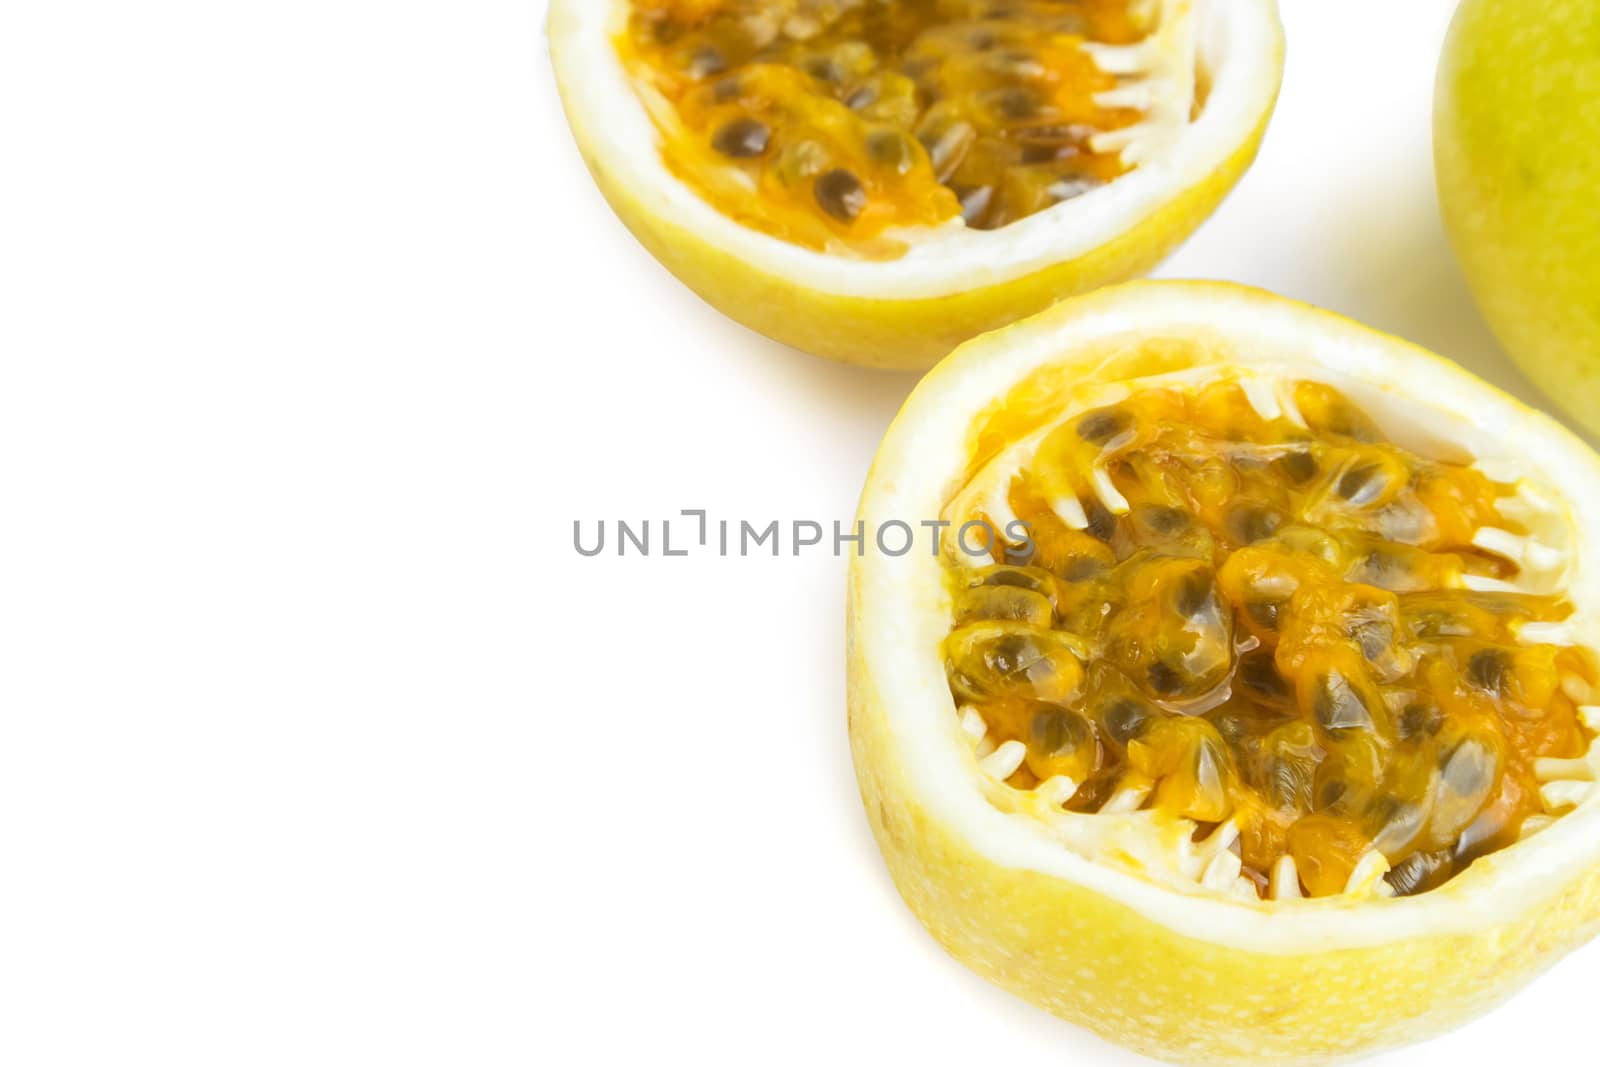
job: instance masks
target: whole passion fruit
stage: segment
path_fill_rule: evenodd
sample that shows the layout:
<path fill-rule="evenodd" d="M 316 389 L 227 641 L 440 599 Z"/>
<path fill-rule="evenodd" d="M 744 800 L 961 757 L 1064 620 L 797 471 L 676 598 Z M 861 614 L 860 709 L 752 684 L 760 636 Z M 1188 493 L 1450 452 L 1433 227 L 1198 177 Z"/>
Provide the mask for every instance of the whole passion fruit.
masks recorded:
<path fill-rule="evenodd" d="M 1438 73 L 1435 107 L 1435 158 L 1441 204 L 1448 231 L 1481 311 L 1508 353 L 1563 411 L 1594 434 L 1600 434 L 1600 210 L 1596 210 L 1595 189 L 1600 180 L 1600 17 L 1592 0 L 1464 0 L 1452 23 Z"/>
<path fill-rule="evenodd" d="M 851 567 L 849 627 L 850 736 L 866 810 L 893 877 L 909 905 L 950 952 L 989 979 L 1054 1012 L 1150 1055 L 1201 1063 L 1314 1063 L 1424 1038 L 1480 1012 L 1589 934 L 1600 915 L 1600 803 L 1594 792 L 1600 712 L 1600 459 L 1568 432 L 1444 360 L 1330 314 L 1221 283 L 1137 283 L 1079 298 L 962 347 L 918 386 L 884 439 L 861 500 L 864 526 L 933 521 L 944 534 L 938 550 L 891 555 L 871 543 Z"/>
<path fill-rule="evenodd" d="M 711 304 L 758 331 L 816 354 L 878 366 L 924 367 L 976 333 L 1016 320 L 1060 298 L 1149 270 L 1211 212 L 1252 160 L 1277 94 L 1283 43 L 1273 0 L 1269 0 L 555 0 L 548 21 L 553 61 L 574 135 L 601 189 L 624 221 L 658 258 Z"/>

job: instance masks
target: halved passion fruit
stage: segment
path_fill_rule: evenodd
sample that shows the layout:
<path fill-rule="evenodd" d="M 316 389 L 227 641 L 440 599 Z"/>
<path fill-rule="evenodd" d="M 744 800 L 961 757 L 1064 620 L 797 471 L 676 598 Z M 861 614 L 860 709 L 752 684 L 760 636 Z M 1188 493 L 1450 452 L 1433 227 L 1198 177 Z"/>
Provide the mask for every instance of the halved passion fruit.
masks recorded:
<path fill-rule="evenodd" d="M 1592 933 L 1600 912 L 1600 803 L 1594 791 L 1600 718 L 1600 459 L 1562 428 L 1440 358 L 1322 311 L 1223 284 L 1136 283 L 1083 297 L 964 346 L 922 381 L 885 437 L 861 500 L 866 545 L 850 576 L 850 736 L 867 813 L 896 884 L 914 911 L 952 954 L 992 981 L 1122 1044 L 1185 1063 L 1314 1063 L 1424 1038 L 1480 1012 Z M 940 540 L 897 555 L 904 537 L 871 532 L 926 523 Z"/>
<path fill-rule="evenodd" d="M 708 302 L 760 332 L 817 354 L 879 366 L 925 367 L 963 340 L 1041 309 L 1061 297 L 1145 272 L 1207 216 L 1252 160 L 1275 99 L 1282 63 L 1282 35 L 1270 0 L 552 0 L 549 30 L 557 78 L 578 145 L 611 205 L 647 247 Z"/>

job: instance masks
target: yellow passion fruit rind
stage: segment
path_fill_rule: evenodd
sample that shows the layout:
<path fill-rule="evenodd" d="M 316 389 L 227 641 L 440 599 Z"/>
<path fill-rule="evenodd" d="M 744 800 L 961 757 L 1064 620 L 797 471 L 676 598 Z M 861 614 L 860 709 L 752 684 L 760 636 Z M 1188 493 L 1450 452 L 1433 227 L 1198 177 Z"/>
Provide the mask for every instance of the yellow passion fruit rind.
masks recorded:
<path fill-rule="evenodd" d="M 1074 294 L 1148 271 L 1212 211 L 1252 161 L 1277 94 L 1283 41 L 1272 0 L 1076 0 L 1028 0 L 1020 5 L 941 0 L 907 4 L 658 0 L 552 0 L 549 23 L 552 58 L 572 129 L 593 176 L 617 213 L 653 254 L 709 303 L 761 333 L 818 355 L 882 367 L 925 368 L 960 342 Z"/>
<path fill-rule="evenodd" d="M 1436 356 L 1327 313 L 1237 286 L 1141 282 L 1085 296 L 966 345 L 923 380 L 886 436 L 861 499 L 866 528 L 936 516 L 957 526 L 976 517 L 997 533 L 984 544 L 889 556 L 869 543 L 850 571 L 849 731 L 866 810 L 898 889 L 941 944 L 980 974 L 1049 1010 L 1153 1056 L 1202 1063 L 1320 1063 L 1426 1037 L 1478 1014 L 1593 932 L 1600 909 L 1600 841 L 1595 791 L 1600 504 L 1591 497 L 1600 459 L 1559 426 Z"/>

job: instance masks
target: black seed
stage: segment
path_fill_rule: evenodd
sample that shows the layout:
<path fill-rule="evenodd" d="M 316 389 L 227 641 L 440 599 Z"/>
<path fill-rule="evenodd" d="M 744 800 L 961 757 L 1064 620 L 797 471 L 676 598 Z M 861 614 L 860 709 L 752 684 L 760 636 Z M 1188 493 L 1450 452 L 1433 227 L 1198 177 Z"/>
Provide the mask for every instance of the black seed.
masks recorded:
<path fill-rule="evenodd" d="M 869 155 L 875 162 L 889 167 L 902 174 L 906 173 L 913 167 L 915 156 L 910 139 L 900 132 L 892 130 L 879 130 L 869 135 L 866 140 L 866 147 Z"/>
<path fill-rule="evenodd" d="M 712 140 L 713 149 L 730 158 L 754 158 L 766 153 L 771 132 L 765 124 L 750 117 L 742 117 L 730 121 L 717 130 Z"/>
<path fill-rule="evenodd" d="M 1369 825 L 1379 828 L 1373 836 L 1373 843 L 1379 850 L 1392 855 L 1410 845 L 1422 828 L 1427 813 L 1420 805 L 1394 795 L 1385 795 L 1373 802 L 1369 816 Z"/>
<path fill-rule="evenodd" d="M 1347 785 L 1344 781 L 1330 777 L 1322 783 L 1318 790 L 1317 805 L 1320 809 L 1326 809 L 1335 805 L 1347 793 Z"/>
<path fill-rule="evenodd" d="M 1003 544 L 1003 563 L 1022 566 L 1028 565 L 1033 559 L 1035 552 L 1035 546 L 1030 542 L 1019 545 Z"/>
<path fill-rule="evenodd" d="M 1254 691 L 1267 696 L 1281 696 L 1287 694 L 1287 684 L 1278 671 L 1272 653 L 1265 649 L 1240 657 L 1237 676 L 1242 684 Z"/>
<path fill-rule="evenodd" d="M 1027 684 L 1037 688 L 1041 688 L 1055 684 L 1059 676 L 1059 670 L 1057 664 L 1049 658 L 1041 655 L 1028 664 L 1022 675 Z"/>
<path fill-rule="evenodd" d="M 1091 498 L 1084 510 L 1088 521 L 1086 530 L 1090 535 L 1103 542 L 1109 542 L 1116 532 L 1117 519 L 1096 498 Z"/>
<path fill-rule="evenodd" d="M 1185 681 L 1182 673 L 1167 663 L 1158 661 L 1149 668 L 1148 676 L 1151 687 L 1156 692 L 1164 696 L 1172 695 L 1183 688 Z"/>
<path fill-rule="evenodd" d="M 1340 400 L 1330 405 L 1324 414 L 1326 419 L 1325 427 L 1327 431 L 1345 436 L 1364 443 L 1373 443 L 1382 439 L 1382 435 L 1374 424 L 1362 413 L 1346 402 Z"/>
<path fill-rule="evenodd" d="M 1131 423 L 1131 417 L 1125 412 L 1115 409 L 1102 409 L 1083 416 L 1077 424 L 1077 433 L 1080 438 L 1091 443 L 1103 444 L 1126 430 Z"/>
<path fill-rule="evenodd" d="M 821 81 L 834 85 L 843 79 L 843 72 L 839 64 L 829 57 L 817 57 L 807 61 L 804 65 L 807 72 L 813 77 Z"/>
<path fill-rule="evenodd" d="M 726 60 L 718 50 L 708 45 L 701 45 L 691 56 L 689 66 L 691 75 L 698 79 L 712 76 L 723 73 L 726 69 Z"/>
<path fill-rule="evenodd" d="M 1313 710 L 1319 725 L 1331 732 L 1371 727 L 1373 722 L 1371 711 L 1366 705 L 1360 693 L 1339 670 L 1330 670 L 1318 679 L 1313 701 Z"/>
<path fill-rule="evenodd" d="M 1118 782 L 1116 778 L 1102 775 L 1092 777 L 1078 788 L 1072 799 L 1072 811 L 1091 812 L 1099 810 L 1109 799 Z"/>
<path fill-rule="evenodd" d="M 1030 52 L 1012 47 L 988 59 L 984 67 L 1003 76 L 1026 78 L 1029 73 L 1037 72 L 1042 69 L 1042 65 Z M 1026 88 L 1014 87 L 1006 91 L 1014 93 L 1027 93 L 1037 104 L 1037 98 Z M 1002 102 L 1001 107 L 1006 107 Z"/>
<path fill-rule="evenodd" d="M 1403 802 L 1393 795 L 1384 795 L 1372 801 L 1370 807 L 1371 820 L 1377 825 L 1382 826 L 1391 820 L 1400 810 Z"/>
<path fill-rule="evenodd" d="M 1033 643 L 1025 636 L 1012 634 L 1004 636 L 994 641 L 990 647 L 987 659 L 995 671 L 1002 675 L 1014 674 L 1031 664 L 1035 658 Z"/>
<path fill-rule="evenodd" d="M 1152 710 L 1144 704 L 1130 698 L 1119 698 L 1104 709 L 1103 714 L 1107 733 L 1115 740 L 1124 745 L 1144 732 L 1148 726 L 1152 716 Z"/>
<path fill-rule="evenodd" d="M 1174 604 L 1180 614 L 1186 618 L 1193 619 L 1210 613 L 1213 603 L 1213 582 L 1211 572 L 1207 569 L 1199 569 L 1188 572 L 1180 579 L 1175 594 Z"/>
<path fill-rule="evenodd" d="M 1373 463 L 1357 465 L 1347 471 L 1340 479 L 1336 490 L 1339 496 L 1354 504 L 1364 505 L 1373 501 L 1381 494 L 1385 484 L 1384 471 L 1380 465 Z"/>
<path fill-rule="evenodd" d="M 1421 702 L 1412 702 L 1403 709 L 1399 722 L 1400 739 L 1407 740 L 1418 737 L 1435 735 L 1442 726 L 1442 715 L 1437 705 Z"/>
<path fill-rule="evenodd" d="M 1020 161 L 1024 164 L 1036 164 L 1054 161 L 1067 156 L 1076 155 L 1076 149 L 1069 145 L 1060 145 L 1041 142 L 1023 143 L 1021 150 Z"/>
<path fill-rule="evenodd" d="M 1442 782 L 1447 789 L 1462 797 L 1476 797 L 1487 792 L 1492 784 L 1498 768 L 1498 760 L 1494 752 L 1481 742 L 1469 739 L 1459 744 L 1452 753 L 1442 769 Z"/>
<path fill-rule="evenodd" d="M 730 76 L 718 80 L 713 87 L 713 95 L 716 102 L 721 103 L 727 103 L 739 97 L 742 91 L 742 86 L 740 80 L 737 76 Z"/>
<path fill-rule="evenodd" d="M 1360 567 L 1364 580 L 1382 588 L 1393 588 L 1397 585 L 1409 584 L 1411 573 L 1410 562 L 1401 554 L 1384 549 L 1374 549 L 1365 556 Z"/>
<path fill-rule="evenodd" d="M 1384 879 L 1395 891 L 1398 896 L 1409 896 L 1437 887 L 1447 879 L 1453 869 L 1448 851 L 1428 853 L 1416 853 L 1406 858 L 1384 875 Z"/>
<path fill-rule="evenodd" d="M 963 161 L 970 150 L 974 134 L 970 125 L 964 122 L 936 123 L 917 132 L 917 138 L 927 152 L 932 166 L 941 181 L 945 180 Z M 955 190 L 959 197 L 961 190 Z"/>
<path fill-rule="evenodd" d="M 997 101 L 998 110 L 1006 118 L 1019 120 L 1031 117 L 1038 111 L 1039 103 L 1037 95 L 1029 89 L 1014 87 L 1001 92 Z"/>
<path fill-rule="evenodd" d="M 1230 745 L 1237 746 L 1246 735 L 1248 731 L 1248 723 L 1242 716 L 1231 714 L 1221 714 L 1210 720 L 1220 736 Z"/>
<path fill-rule="evenodd" d="M 1497 648 L 1487 648 L 1474 653 L 1469 659 L 1467 672 L 1469 680 L 1477 687 L 1491 693 L 1499 693 L 1503 692 L 1510 663 L 1504 650 Z"/>
<path fill-rule="evenodd" d="M 845 99 L 845 105 L 852 110 L 859 110 L 873 104 L 878 98 L 877 88 L 869 85 L 860 87 L 849 94 Z"/>
<path fill-rule="evenodd" d="M 1357 643 L 1366 659 L 1373 661 L 1379 659 L 1390 646 L 1394 637 L 1393 626 L 1387 622 L 1374 620 L 1357 623 L 1348 628 L 1348 633 Z"/>
<path fill-rule="evenodd" d="M 1285 454 L 1274 461 L 1273 465 L 1283 477 L 1293 485 L 1302 485 L 1309 481 L 1316 475 L 1318 468 L 1316 461 L 1309 451 L 1298 451 Z"/>
<path fill-rule="evenodd" d="M 1070 561 L 1066 566 L 1064 576 L 1069 581 L 1084 581 L 1098 576 L 1104 573 L 1107 568 L 1103 562 L 1092 557 L 1078 557 Z"/>
<path fill-rule="evenodd" d="M 1381 508 L 1372 516 L 1370 528 L 1387 540 L 1414 544 L 1424 539 L 1432 516 L 1425 506 L 1410 504 L 1404 501 L 1394 501 Z"/>
<path fill-rule="evenodd" d="M 1252 620 L 1263 629 L 1277 631 L 1281 607 L 1283 602 L 1260 600 L 1246 603 L 1246 610 Z"/>
<path fill-rule="evenodd" d="M 980 584 L 988 586 L 1007 586 L 1034 590 L 1038 590 L 1039 581 L 1025 572 L 1005 570 L 999 570 L 985 576 Z"/>
<path fill-rule="evenodd" d="M 1231 509 L 1226 520 L 1228 532 L 1237 544 L 1252 544 L 1272 536 L 1281 524 L 1283 518 L 1274 511 L 1257 505 L 1243 504 Z"/>
<path fill-rule="evenodd" d="M 1163 536 L 1173 536 L 1187 532 L 1191 527 L 1191 520 L 1189 515 L 1181 509 L 1157 505 L 1151 505 L 1140 509 L 1139 516 L 1143 524 L 1155 534 Z"/>
<path fill-rule="evenodd" d="M 968 46 L 976 51 L 982 52 L 993 48 L 997 42 L 993 33 L 985 30 L 979 30 L 970 34 L 967 40 Z"/>
<path fill-rule="evenodd" d="M 1069 754 L 1087 745 L 1091 740 L 1090 727 L 1080 715 L 1070 712 L 1058 710 L 1038 712 L 1033 716 L 1030 726 L 1031 739 L 1036 750 L 1049 756 Z"/>
<path fill-rule="evenodd" d="M 867 201 L 866 192 L 859 179 L 849 171 L 842 168 L 835 168 L 819 176 L 814 187 L 814 197 L 823 210 L 838 221 L 848 224 L 856 220 Z"/>

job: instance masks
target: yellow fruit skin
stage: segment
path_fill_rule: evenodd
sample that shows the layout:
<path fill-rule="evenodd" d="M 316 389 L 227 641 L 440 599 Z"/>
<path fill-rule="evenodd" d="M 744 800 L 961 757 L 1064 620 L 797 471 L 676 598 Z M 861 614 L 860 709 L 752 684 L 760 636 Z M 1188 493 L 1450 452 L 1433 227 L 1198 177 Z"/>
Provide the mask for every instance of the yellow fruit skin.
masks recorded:
<path fill-rule="evenodd" d="M 1522 369 L 1567 413 L 1594 433 L 1600 433 L 1600 162 L 1600 12 L 1592 0 L 1464 0 L 1450 28 L 1438 75 L 1435 104 L 1435 155 L 1440 197 L 1447 229 L 1480 308 L 1496 336 Z"/>
<path fill-rule="evenodd" d="M 964 340 L 1035 313 L 1059 300 L 1149 272 L 1210 215 L 1254 160 L 1273 108 L 1266 107 L 1258 124 L 1224 164 L 1111 241 L 1079 257 L 1003 283 L 926 299 L 873 299 L 845 296 L 801 286 L 791 279 L 761 271 L 649 208 L 649 199 L 610 172 L 597 137 L 580 122 L 557 63 L 558 83 L 579 150 L 602 193 L 629 230 L 661 263 L 710 305 L 754 331 L 814 355 L 871 367 L 900 370 L 927 369 Z M 561 38 L 552 8 L 551 41 Z"/>
<path fill-rule="evenodd" d="M 931 818 L 911 794 L 871 679 L 852 642 L 849 663 L 849 727 L 854 761 L 868 818 L 894 882 L 913 912 L 952 956 L 1000 987 L 1118 1044 L 1174 1063 L 1314 1065 L 1425 1039 L 1473 1018 L 1504 999 L 1567 951 L 1591 937 L 1600 918 L 1600 869 L 1593 870 L 1544 907 L 1534 908 L 1517 921 L 1470 936 L 1432 936 L 1376 947 L 1290 955 L 1252 953 L 1190 939 L 1082 886 L 1037 872 L 1002 867 Z M 853 581 L 851 618 L 858 618 Z"/>
<path fill-rule="evenodd" d="M 1178 1064 L 1308 1067 L 1359 1057 L 1436 1036 L 1485 1013 L 1600 930 L 1600 864 L 1589 864 L 1547 899 L 1533 900 L 1517 915 L 1467 932 L 1425 933 L 1379 944 L 1271 954 L 1195 939 L 1080 883 L 992 860 L 976 843 L 934 816 L 920 800 L 901 755 L 909 746 L 893 732 L 863 644 L 865 560 L 851 559 L 847 604 L 847 686 L 849 739 L 864 809 L 893 881 L 912 911 L 952 956 L 988 980 L 1051 1013 L 1144 1054 Z M 1259 302 L 1263 315 L 1298 306 L 1310 331 L 1321 321 L 1344 332 L 1353 326 L 1338 316 L 1253 290 L 1215 282 L 1135 282 L 1077 299 L 1046 314 L 1059 318 L 1117 305 L 1123 293 L 1202 289 Z M 909 457 L 879 452 L 862 500 L 861 516 L 873 516 L 872 496 Z M 1452 363 L 1374 331 L 1360 331 L 1409 351 L 1407 358 L 1431 361 L 1444 381 L 1464 373 Z M 1334 899 L 1283 906 L 1327 908 L 1330 941 L 1338 939 L 1338 910 L 1372 905 Z M 960 378 L 960 352 L 925 376 L 917 392 L 938 389 L 945 377 Z M 1471 873 L 1491 878 L 1504 853 L 1479 859 Z M 1465 894 L 1468 874 L 1428 895 Z M 1508 410 L 1533 421 L 1545 418 L 1504 395 Z M 1264 923 L 1277 905 L 1255 907 Z M 893 440 L 904 409 L 884 440 Z"/>
<path fill-rule="evenodd" d="M 1264 123 L 1224 166 L 1115 240 L 1088 254 L 1009 282 L 937 298 L 914 300 L 880 300 L 847 297 L 803 287 L 786 278 L 757 270 L 692 233 L 648 211 L 630 191 L 612 179 L 594 153 L 583 151 L 593 176 L 616 213 L 646 248 L 707 303 L 758 333 L 818 356 L 882 369 L 924 369 L 973 336 L 1035 313 L 1060 299 L 1143 274 L 1154 268 L 1209 215 L 1252 162 L 1264 129 Z"/>

